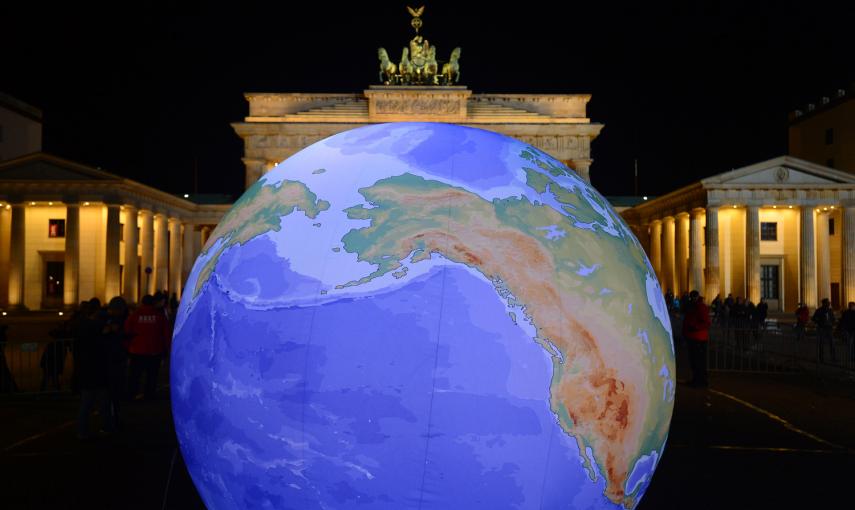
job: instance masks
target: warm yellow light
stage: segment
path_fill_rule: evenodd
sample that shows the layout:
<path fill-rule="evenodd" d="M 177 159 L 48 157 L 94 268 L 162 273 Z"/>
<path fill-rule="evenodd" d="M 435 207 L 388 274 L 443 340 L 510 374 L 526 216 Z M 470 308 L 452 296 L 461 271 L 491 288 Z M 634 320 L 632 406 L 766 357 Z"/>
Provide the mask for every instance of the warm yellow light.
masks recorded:
<path fill-rule="evenodd" d="M 7 316 L 7 312 L 2 312 L 3 317 L 4 316 Z"/>
<path fill-rule="evenodd" d="M 776 209 L 778 207 L 775 205 L 773 205 L 773 209 Z"/>
<path fill-rule="evenodd" d="M 827 208 L 823 208 L 823 211 L 827 211 L 829 209 Z"/>
<path fill-rule="evenodd" d="M 91 204 L 88 202 L 84 202 L 83 206 L 84 204 L 84 206 L 88 206 Z"/>
<path fill-rule="evenodd" d="M 63 316 L 63 312 L 61 311 L 59 312 L 58 313 L 59 316 Z"/>
<path fill-rule="evenodd" d="M 11 208 L 11 206 L 7 204 L 6 207 L 7 210 Z"/>
<path fill-rule="evenodd" d="M 836 208 L 833 206 L 829 207 L 833 210 Z"/>
<path fill-rule="evenodd" d="M 733 205 L 732 208 L 737 208 L 737 205 Z"/>
<path fill-rule="evenodd" d="M 791 205 L 789 205 L 788 208 L 791 209 L 794 207 Z"/>
<path fill-rule="evenodd" d="M 53 202 L 51 202 L 47 203 L 51 206 L 53 205 Z"/>
<path fill-rule="evenodd" d="M 34 202 L 30 202 L 30 205 L 33 206 L 37 203 Z"/>

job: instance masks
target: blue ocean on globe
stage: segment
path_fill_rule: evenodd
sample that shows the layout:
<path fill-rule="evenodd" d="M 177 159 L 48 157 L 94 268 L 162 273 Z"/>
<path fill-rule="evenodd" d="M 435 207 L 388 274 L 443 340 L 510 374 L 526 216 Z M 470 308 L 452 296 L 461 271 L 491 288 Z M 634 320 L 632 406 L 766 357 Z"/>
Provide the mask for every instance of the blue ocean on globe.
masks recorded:
<path fill-rule="evenodd" d="M 282 162 L 246 191 L 213 232 L 189 277 L 176 321 L 171 360 L 172 406 L 181 452 L 200 495 L 208 508 L 342 509 L 581 509 L 634 508 L 642 498 L 664 449 L 674 398 L 674 354 L 667 314 L 657 280 L 636 238 L 603 198 L 562 163 L 533 147 L 497 133 L 447 124 L 397 123 L 361 127 L 320 141 Z"/>

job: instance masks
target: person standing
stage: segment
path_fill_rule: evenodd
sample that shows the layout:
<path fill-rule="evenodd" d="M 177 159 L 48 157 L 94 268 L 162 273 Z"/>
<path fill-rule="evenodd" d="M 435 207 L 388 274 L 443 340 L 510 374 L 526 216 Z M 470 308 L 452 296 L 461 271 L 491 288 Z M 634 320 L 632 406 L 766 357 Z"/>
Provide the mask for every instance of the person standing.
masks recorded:
<path fill-rule="evenodd" d="M 796 311 L 795 310 L 796 322 L 795 326 L 796 334 L 796 341 L 800 341 L 804 339 L 807 325 L 810 319 L 809 309 L 805 303 L 800 303 Z"/>
<path fill-rule="evenodd" d="M 169 324 L 167 319 L 163 312 L 155 307 L 155 301 L 152 296 L 147 295 L 143 297 L 141 306 L 129 317 L 126 323 L 126 330 L 131 339 L 128 348 L 130 363 L 128 386 L 128 399 L 134 399 L 137 395 L 141 377 L 144 371 L 146 378 L 144 393 L 145 399 L 149 400 L 155 397 L 157 379 L 163 354 L 168 346 Z"/>
<path fill-rule="evenodd" d="M 109 353 L 109 381 L 108 390 L 113 416 L 113 425 L 118 430 L 122 430 L 122 423 L 120 417 L 120 411 L 121 401 L 124 395 L 128 368 L 127 337 L 124 326 L 128 315 L 128 307 L 126 301 L 121 297 L 116 296 L 109 301 L 106 312 L 103 333 Z"/>
<path fill-rule="evenodd" d="M 833 312 L 830 307 L 830 302 L 828 298 L 823 298 L 821 307 L 817 308 L 812 318 L 813 322 L 817 324 L 817 361 L 821 362 L 824 361 L 824 343 L 828 342 L 830 349 L 830 353 L 832 362 L 837 361 L 834 350 L 832 333 L 834 324 L 834 317 Z"/>
<path fill-rule="evenodd" d="M 98 306 L 93 305 L 88 307 L 86 311 L 88 315 L 78 322 L 75 337 L 74 356 L 77 362 L 75 369 L 81 396 L 81 401 L 78 417 L 78 438 L 84 440 L 92 437 L 89 426 L 90 415 L 95 406 L 99 405 L 102 424 L 102 431 L 112 433 L 115 428 L 108 390 L 109 386 L 109 376 L 110 350 L 103 332 L 105 325 L 105 319 Z"/>
<path fill-rule="evenodd" d="M 683 336 L 689 347 L 689 356 L 692 373 L 692 378 L 689 384 L 696 387 L 706 387 L 708 384 L 706 364 L 707 356 L 707 348 L 709 340 L 709 330 L 711 323 L 708 307 L 704 304 L 703 299 L 695 289 L 689 295 L 688 308 L 685 313 L 682 331 Z"/>
<path fill-rule="evenodd" d="M 855 362 L 855 302 L 849 302 L 847 310 L 843 312 L 840 322 L 840 328 L 848 345 L 850 352 L 850 361 Z"/>

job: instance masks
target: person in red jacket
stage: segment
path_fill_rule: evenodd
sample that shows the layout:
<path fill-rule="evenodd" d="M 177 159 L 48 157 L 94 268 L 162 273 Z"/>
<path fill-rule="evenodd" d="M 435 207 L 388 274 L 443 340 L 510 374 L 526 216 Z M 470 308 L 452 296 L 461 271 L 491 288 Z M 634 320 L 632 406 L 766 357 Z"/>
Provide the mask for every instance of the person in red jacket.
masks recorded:
<path fill-rule="evenodd" d="M 691 291 L 689 300 L 689 304 L 684 317 L 682 333 L 688 344 L 690 365 L 692 372 L 691 386 L 704 387 L 708 385 L 706 365 L 707 349 L 709 338 L 709 330 L 711 323 L 708 307 L 704 304 L 702 296 L 696 291 Z"/>
<path fill-rule="evenodd" d="M 138 395 L 140 379 L 144 371 L 146 375 L 144 398 L 149 399 L 155 398 L 156 384 L 162 358 L 167 349 L 169 340 L 169 323 L 163 313 L 154 307 L 154 297 L 147 295 L 142 298 L 142 304 L 128 319 L 125 326 L 130 339 L 128 351 L 130 361 L 129 366 L 128 393 L 129 399 L 134 399 Z"/>

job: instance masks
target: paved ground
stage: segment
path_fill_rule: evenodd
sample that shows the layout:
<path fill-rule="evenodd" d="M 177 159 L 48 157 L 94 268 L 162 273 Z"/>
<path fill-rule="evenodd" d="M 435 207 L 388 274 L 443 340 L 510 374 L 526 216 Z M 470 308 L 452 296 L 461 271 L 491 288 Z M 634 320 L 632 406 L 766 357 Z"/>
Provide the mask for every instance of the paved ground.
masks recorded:
<path fill-rule="evenodd" d="M 640 509 L 853 508 L 851 489 L 855 480 L 855 385 L 816 378 L 816 374 L 786 375 L 714 374 L 708 391 L 679 386 L 668 446 Z M 78 402 L 73 396 L 0 398 L 0 509 L 63 509 L 67 508 L 188 509 L 203 508 L 176 447 L 169 404 L 164 390 L 161 401 L 128 404 L 123 410 L 126 426 L 123 433 L 82 444 L 77 440 L 74 424 Z M 38 336 L 49 321 L 44 317 L 28 326 L 12 328 L 28 337 Z M 678 368 L 685 367 L 683 356 L 678 357 Z"/>
<path fill-rule="evenodd" d="M 855 389 L 829 381 L 824 383 L 798 376 L 716 375 L 708 391 L 680 386 L 669 444 L 649 490 L 639 509 L 791 508 L 852 508 L 850 490 L 855 468 Z M 127 428 L 119 435 L 81 444 L 75 437 L 74 421 L 77 401 L 70 397 L 3 401 L 0 407 L 0 474 L 3 508 L 89 508 L 190 509 L 202 507 L 176 447 L 168 400 L 130 404 L 123 409 Z"/>

